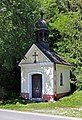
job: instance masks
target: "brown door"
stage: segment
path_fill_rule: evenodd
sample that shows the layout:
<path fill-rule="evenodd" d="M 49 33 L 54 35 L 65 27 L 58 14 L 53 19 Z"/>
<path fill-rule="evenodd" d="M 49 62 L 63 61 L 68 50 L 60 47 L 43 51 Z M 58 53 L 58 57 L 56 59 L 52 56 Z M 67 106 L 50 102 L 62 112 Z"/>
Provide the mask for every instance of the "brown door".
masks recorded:
<path fill-rule="evenodd" d="M 42 75 L 40 74 L 35 74 L 33 75 L 32 76 L 32 98 L 41 98 L 42 92 Z"/>

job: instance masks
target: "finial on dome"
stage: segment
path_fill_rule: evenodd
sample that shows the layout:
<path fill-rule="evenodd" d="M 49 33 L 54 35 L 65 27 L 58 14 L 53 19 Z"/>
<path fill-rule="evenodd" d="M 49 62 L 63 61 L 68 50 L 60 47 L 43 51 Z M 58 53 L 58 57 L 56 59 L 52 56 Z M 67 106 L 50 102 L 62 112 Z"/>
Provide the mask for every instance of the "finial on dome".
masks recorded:
<path fill-rule="evenodd" d="M 48 28 L 48 26 L 46 22 L 43 17 L 44 13 L 42 11 L 40 12 L 41 18 L 36 22 L 35 27 L 36 25 L 36 31 L 43 31 L 41 30 L 49 31 Z"/>
<path fill-rule="evenodd" d="M 44 15 L 43 11 L 40 12 L 41 18 L 42 19 L 43 19 L 43 15 Z"/>

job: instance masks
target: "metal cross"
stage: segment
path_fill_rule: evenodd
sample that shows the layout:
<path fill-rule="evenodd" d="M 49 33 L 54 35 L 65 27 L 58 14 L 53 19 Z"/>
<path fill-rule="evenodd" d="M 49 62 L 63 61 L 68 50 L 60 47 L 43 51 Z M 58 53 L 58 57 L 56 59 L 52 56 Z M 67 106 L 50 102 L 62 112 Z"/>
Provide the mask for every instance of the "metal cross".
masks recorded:
<path fill-rule="evenodd" d="M 36 62 L 36 57 L 39 56 L 35 53 L 37 52 L 34 52 L 34 55 L 33 55 L 35 59 L 34 62 L 35 64 Z"/>

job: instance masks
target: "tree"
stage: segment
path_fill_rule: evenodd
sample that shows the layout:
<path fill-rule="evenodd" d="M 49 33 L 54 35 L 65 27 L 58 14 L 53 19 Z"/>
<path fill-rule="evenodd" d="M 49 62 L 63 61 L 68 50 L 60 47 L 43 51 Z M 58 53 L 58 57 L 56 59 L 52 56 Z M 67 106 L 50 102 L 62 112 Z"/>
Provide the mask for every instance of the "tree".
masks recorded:
<path fill-rule="evenodd" d="M 82 0 L 60 0 L 62 1 L 54 0 L 49 0 L 45 1 L 45 0 L 42 2 L 43 8 L 47 14 L 46 15 L 46 16 L 49 26 L 51 32 L 50 35 L 50 45 L 60 54 L 67 60 L 75 66 L 72 69 L 74 70 L 72 71 L 76 77 L 73 78 L 76 80 L 77 80 L 77 88 L 78 86 L 81 90 L 82 88 L 82 79 L 81 75 L 82 63 L 82 31 Z"/>
<path fill-rule="evenodd" d="M 39 6 L 39 2 L 36 0 L 35 1 L 31 0 L 1 0 L 0 3 L 0 74 L 1 72 L 0 79 L 0 86 L 5 88 L 7 90 L 15 89 L 19 91 L 20 81 L 20 70 L 18 66 L 18 64 L 24 55 L 25 53 L 34 41 L 34 28 L 35 20 L 37 17 L 37 13 Z"/>

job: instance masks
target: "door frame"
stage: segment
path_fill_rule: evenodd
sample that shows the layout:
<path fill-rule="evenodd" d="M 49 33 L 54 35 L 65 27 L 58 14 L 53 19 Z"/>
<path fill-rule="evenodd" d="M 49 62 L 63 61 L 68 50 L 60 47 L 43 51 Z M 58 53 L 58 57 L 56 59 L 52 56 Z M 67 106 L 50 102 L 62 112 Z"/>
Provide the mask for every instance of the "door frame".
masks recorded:
<path fill-rule="evenodd" d="M 33 74 L 32 77 L 32 98 L 42 98 L 42 74 Z M 35 88 L 36 89 L 35 85 L 34 87 L 35 84 L 34 80 L 35 81 L 34 77 L 37 76 L 39 76 L 40 79 L 38 79 L 37 83 L 36 83 L 37 85 L 39 80 L 39 87 L 38 85 L 39 89 L 41 86 L 41 89 L 39 93 L 39 97 L 38 95 L 34 95 L 34 90 L 33 89 Z"/>
<path fill-rule="evenodd" d="M 44 74 L 41 72 L 31 72 L 29 73 L 28 74 L 28 83 L 27 81 L 28 87 L 29 99 L 32 99 L 32 75 L 37 74 L 41 74 L 42 76 L 42 94 L 44 94 Z"/>

